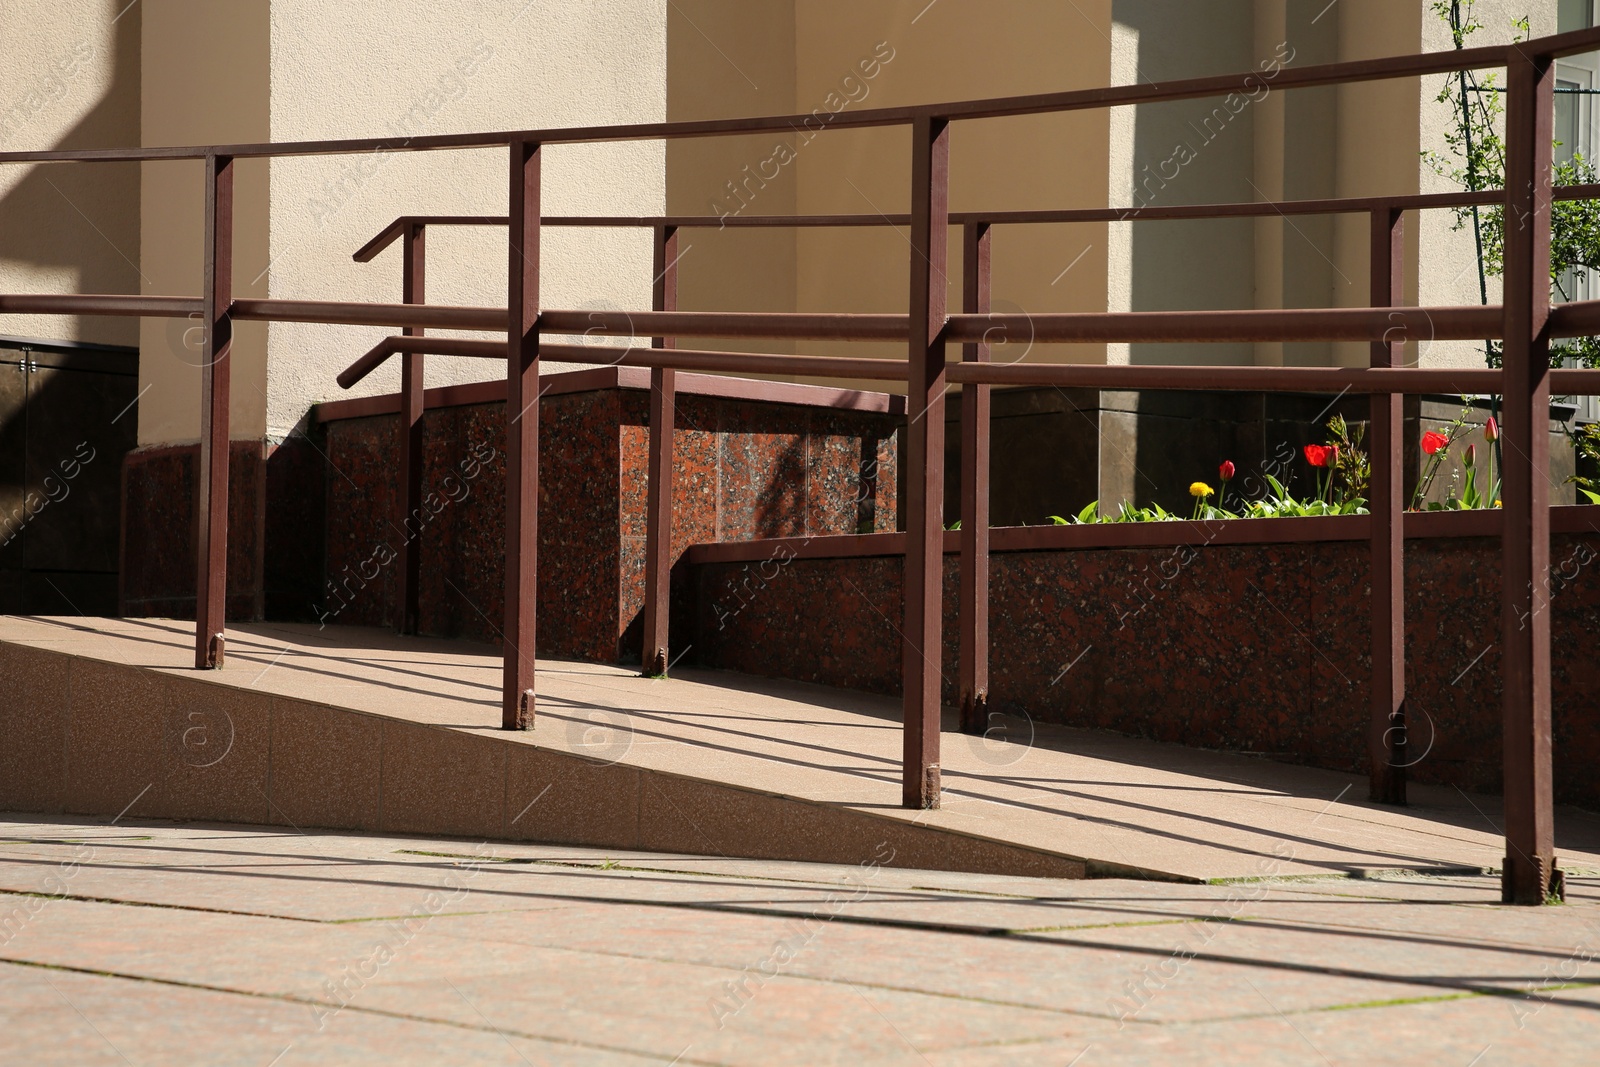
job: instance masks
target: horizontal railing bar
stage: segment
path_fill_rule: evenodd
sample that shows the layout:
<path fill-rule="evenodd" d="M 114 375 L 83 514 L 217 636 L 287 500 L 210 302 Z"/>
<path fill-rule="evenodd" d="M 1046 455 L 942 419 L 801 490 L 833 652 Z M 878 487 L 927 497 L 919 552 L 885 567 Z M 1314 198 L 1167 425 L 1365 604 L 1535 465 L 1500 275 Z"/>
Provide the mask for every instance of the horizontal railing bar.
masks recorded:
<path fill-rule="evenodd" d="M 1504 190 L 1328 199 L 1172 205 L 1113 208 L 950 212 L 950 225 L 984 224 L 1083 223 L 1110 221 L 1198 220 L 1243 217 L 1366 213 L 1387 208 L 1398 210 L 1444 209 L 1503 203 Z M 909 224 L 909 214 L 762 215 L 552 216 L 541 219 L 541 226 L 583 228 L 652 228 L 665 225 L 680 228 L 784 228 L 903 227 Z M 357 262 L 367 262 L 399 237 L 408 225 L 481 227 L 507 225 L 505 216 L 400 216 L 352 256 Z M 1600 199 L 1600 184 L 1555 187 L 1552 194 L 1556 200 Z"/>
<path fill-rule="evenodd" d="M 909 318 L 903 314 L 841 313 L 756 313 L 746 312 L 584 311 L 550 310 L 539 315 L 540 331 L 556 334 L 647 337 L 785 338 L 818 340 L 901 341 L 909 336 Z"/>
<path fill-rule="evenodd" d="M 1124 342 L 1141 343 L 1309 341 L 1410 341 L 1499 339 L 1503 333 L 1503 313 L 1498 306 L 1469 306 L 1465 307 L 1407 308 L 1256 309 L 1207 311 L 1150 311 L 1103 313 L 967 314 L 949 316 L 945 333 L 947 341 L 1022 344 L 1033 342 L 1072 343 Z"/>
<path fill-rule="evenodd" d="M 660 367 L 691 371 L 758 374 L 790 374 L 815 377 L 848 378 L 883 381 L 905 381 L 907 374 L 905 363 L 897 360 L 698 350 L 678 348 L 614 347 L 584 345 L 541 344 L 540 353 L 543 358 L 609 366 Z M 505 359 L 507 351 L 505 342 L 467 339 L 399 336 L 386 338 L 339 374 L 336 379 L 341 388 L 350 389 L 395 354 L 404 353 Z"/>
<path fill-rule="evenodd" d="M 1501 371 L 1490 369 L 1352 368 L 1201 366 L 999 363 L 951 363 L 946 376 L 950 384 L 987 384 L 1005 386 L 1054 386 L 1060 388 L 1104 389 L 1383 394 L 1387 393 L 1469 395 L 1501 392 Z"/>
<path fill-rule="evenodd" d="M 197 298 L 154 296 L 73 294 L 17 294 L 0 296 L 0 314 L 41 314 L 184 318 L 203 313 L 203 302 Z"/>
<path fill-rule="evenodd" d="M 900 360 L 820 356 L 638 347 L 610 350 L 595 346 L 541 344 L 541 355 L 554 359 L 637 367 L 662 368 L 735 374 L 788 374 L 802 376 L 904 382 L 907 378 L 906 364 Z M 607 360 L 612 350 L 619 354 Z"/>
<path fill-rule="evenodd" d="M 1034 385 L 1066 388 L 1381 394 L 1386 393 L 1476 395 L 1500 392 L 1501 372 L 1493 369 L 1459 368 L 1321 368 L 1213 366 L 1108 366 L 1096 364 L 951 363 L 946 376 L 951 384 L 984 383 L 1005 386 Z M 741 374 L 788 374 L 810 377 L 905 381 L 907 368 L 901 360 L 635 347 L 611 349 L 596 346 L 544 344 L 540 353 L 547 358 L 585 363 Z M 425 337 L 388 337 L 337 376 L 340 387 L 350 389 L 394 354 L 405 352 L 481 358 L 505 358 L 505 343 L 496 341 Z M 1555 370 L 1551 376 L 1551 389 L 1559 395 L 1600 394 L 1600 370 Z"/>
<path fill-rule="evenodd" d="M 1458 308 L 1323 309 L 950 316 L 946 336 L 949 341 L 1130 342 L 1297 340 L 1394 340 L 1495 339 L 1501 334 L 1501 310 L 1491 306 Z M 831 314 L 547 311 L 539 319 L 545 333 L 621 336 L 683 336 L 878 341 L 903 340 L 908 332 L 907 316 L 890 314 Z M 507 315 L 503 308 L 253 299 L 235 301 L 229 314 L 239 320 L 498 331 L 504 329 Z M 0 314 L 44 314 L 182 318 L 202 313 L 202 302 L 190 298 L 78 294 L 0 294 Z M 1550 315 L 1549 332 L 1552 337 L 1586 336 L 1600 331 L 1600 300 L 1556 306 Z"/>
<path fill-rule="evenodd" d="M 1587 336 L 1600 333 L 1600 300 L 1586 300 L 1555 305 L 1551 308 L 1546 330 L 1549 337 L 1556 339 Z"/>
<path fill-rule="evenodd" d="M 230 309 L 230 317 L 243 321 L 265 321 L 396 327 L 443 328 L 505 332 L 508 325 L 508 312 L 503 308 L 458 306 L 310 301 L 275 299 L 235 300 Z"/>
<path fill-rule="evenodd" d="M 466 149 L 503 146 L 518 141 L 546 144 L 591 143 L 867 128 L 908 124 L 929 117 L 957 120 L 1012 117 L 1241 94 L 1252 95 L 1264 89 L 1303 88 L 1353 82 L 1366 82 L 1505 66 L 1513 47 L 1522 55 L 1568 55 L 1600 48 L 1600 28 L 1537 39 L 1514 46 L 1489 46 L 1302 67 L 1281 67 L 1270 76 L 1261 70 L 1159 83 L 1143 83 L 1039 94 L 827 114 L 825 121 L 817 113 L 767 117 L 649 123 L 390 138 L 371 138 L 108 150 L 59 150 L 0 153 L 0 163 L 127 161 L 203 158 L 212 154 L 237 158 Z"/>

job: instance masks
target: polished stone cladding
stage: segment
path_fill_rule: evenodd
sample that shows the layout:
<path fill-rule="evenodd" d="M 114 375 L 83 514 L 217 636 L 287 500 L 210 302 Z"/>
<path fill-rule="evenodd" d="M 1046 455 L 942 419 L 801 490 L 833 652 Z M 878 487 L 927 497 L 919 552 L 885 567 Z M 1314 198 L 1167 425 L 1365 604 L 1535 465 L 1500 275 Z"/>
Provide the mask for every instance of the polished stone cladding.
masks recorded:
<path fill-rule="evenodd" d="M 325 434 L 327 513 L 325 583 L 314 614 L 328 624 L 394 625 L 396 554 L 407 537 L 421 546 L 419 624 L 422 635 L 497 641 L 503 620 L 504 422 L 503 385 L 430 390 L 424 422 L 424 507 L 404 531 L 395 527 L 397 400 L 392 396 L 322 405 L 317 417 Z M 896 516 L 895 449 L 900 403 L 887 395 L 680 374 L 674 441 L 673 559 L 698 542 L 894 530 Z M 602 662 L 638 661 L 644 593 L 650 373 L 630 368 L 603 368 L 549 376 L 540 409 L 539 653 Z"/>
<path fill-rule="evenodd" d="M 324 472 L 319 444 L 303 435 L 280 441 L 233 441 L 229 453 L 227 618 L 231 621 L 310 618 L 320 570 Z M 151 447 L 128 453 L 123 464 L 123 535 L 119 614 L 124 617 L 195 618 L 196 476 L 198 445 Z"/>
<path fill-rule="evenodd" d="M 996 729 L 1012 741 L 1029 729 L 1021 717 L 1348 771 L 1365 771 L 1370 668 L 1368 546 L 1360 541 L 1320 543 L 996 552 L 992 557 L 990 704 Z M 700 665 L 888 694 L 901 691 L 902 566 L 898 557 L 796 558 L 781 544 L 759 562 L 698 562 L 694 565 L 695 621 L 691 658 Z M 1406 541 L 1408 763 L 1413 780 L 1498 791 L 1501 768 L 1499 541 L 1488 537 L 1426 537 Z M 1600 632 L 1600 533 L 1558 533 L 1551 540 L 1551 588 L 1555 777 L 1558 801 L 1600 805 L 1600 662 L 1593 654 L 1593 635 Z M 957 704 L 956 556 L 947 553 L 944 589 L 944 702 Z"/>

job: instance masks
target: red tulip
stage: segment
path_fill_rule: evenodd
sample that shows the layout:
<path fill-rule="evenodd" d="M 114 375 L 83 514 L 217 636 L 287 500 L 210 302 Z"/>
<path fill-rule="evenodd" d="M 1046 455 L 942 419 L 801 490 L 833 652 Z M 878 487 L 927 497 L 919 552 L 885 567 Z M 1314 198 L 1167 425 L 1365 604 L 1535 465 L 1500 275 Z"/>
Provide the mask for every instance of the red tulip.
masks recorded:
<path fill-rule="evenodd" d="M 1464 465 L 1470 469 L 1475 463 L 1475 444 L 1469 444 L 1465 450 L 1464 461 Z"/>
<path fill-rule="evenodd" d="M 1423 435 L 1421 443 L 1422 450 L 1428 455 L 1433 455 L 1449 445 L 1449 438 L 1445 435 L 1436 431 L 1428 431 Z"/>
<path fill-rule="evenodd" d="M 1232 461 L 1224 461 L 1219 468 L 1219 476 L 1221 481 L 1225 482 L 1229 481 L 1234 477 L 1236 468 Z"/>
<path fill-rule="evenodd" d="M 1492 443 L 1499 439 L 1500 431 L 1496 419 L 1490 415 L 1484 427 L 1484 436 L 1485 440 Z"/>
<path fill-rule="evenodd" d="M 1309 444 L 1304 447 L 1304 452 L 1307 462 L 1314 467 L 1326 467 L 1330 458 L 1330 449 L 1326 446 L 1314 444 Z"/>

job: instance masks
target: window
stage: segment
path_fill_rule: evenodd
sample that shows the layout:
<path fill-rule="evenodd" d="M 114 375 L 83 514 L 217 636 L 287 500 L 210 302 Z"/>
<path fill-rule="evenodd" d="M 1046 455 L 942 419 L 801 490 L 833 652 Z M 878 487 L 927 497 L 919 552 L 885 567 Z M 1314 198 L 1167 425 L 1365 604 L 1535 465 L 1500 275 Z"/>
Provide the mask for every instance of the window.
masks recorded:
<path fill-rule="evenodd" d="M 1576 155 L 1597 165 L 1596 147 L 1600 142 L 1597 132 L 1596 90 L 1600 88 L 1600 54 L 1590 53 L 1558 61 L 1556 72 L 1555 139 L 1559 142 L 1553 155 L 1557 163 L 1570 162 Z M 1559 0 L 1557 15 L 1557 32 L 1568 32 L 1596 26 L 1597 0 Z M 1580 281 L 1569 270 L 1560 280 L 1555 299 L 1583 300 L 1600 298 L 1600 278 L 1592 274 Z M 1600 421 L 1600 397 L 1576 397 L 1579 421 Z"/>

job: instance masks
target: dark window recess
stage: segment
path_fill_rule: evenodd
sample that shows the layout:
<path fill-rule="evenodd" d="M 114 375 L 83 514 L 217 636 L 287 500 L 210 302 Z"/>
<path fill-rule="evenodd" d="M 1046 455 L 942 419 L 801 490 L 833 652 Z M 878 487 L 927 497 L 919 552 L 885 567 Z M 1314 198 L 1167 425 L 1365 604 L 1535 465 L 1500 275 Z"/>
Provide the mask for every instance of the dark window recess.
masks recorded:
<path fill-rule="evenodd" d="M 125 454 L 136 446 L 138 370 L 137 349 L 0 340 L 0 614 L 115 615 L 118 609 L 121 468 Z"/>

